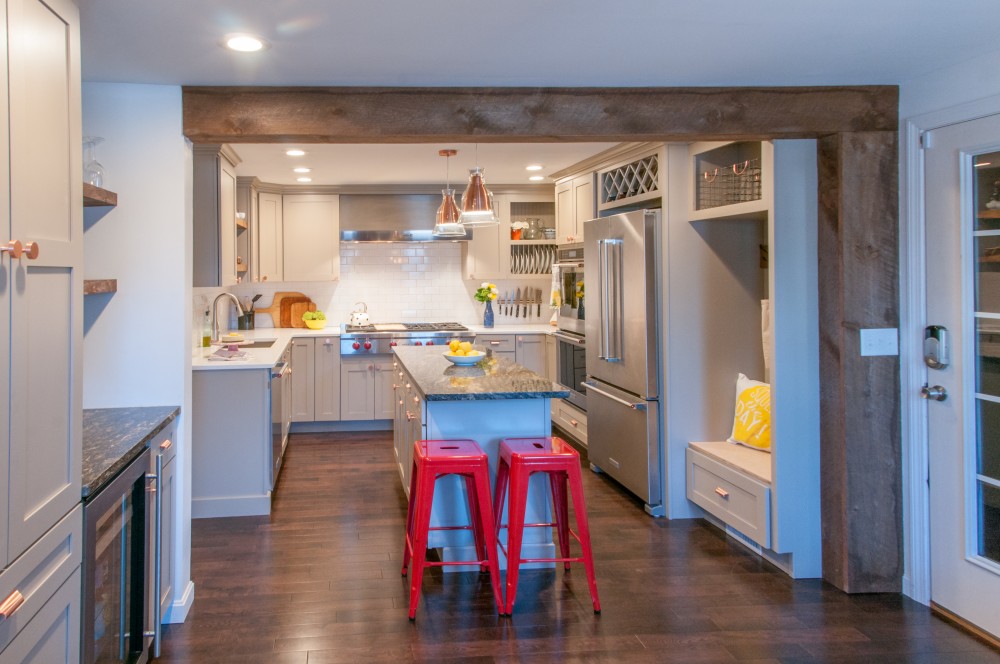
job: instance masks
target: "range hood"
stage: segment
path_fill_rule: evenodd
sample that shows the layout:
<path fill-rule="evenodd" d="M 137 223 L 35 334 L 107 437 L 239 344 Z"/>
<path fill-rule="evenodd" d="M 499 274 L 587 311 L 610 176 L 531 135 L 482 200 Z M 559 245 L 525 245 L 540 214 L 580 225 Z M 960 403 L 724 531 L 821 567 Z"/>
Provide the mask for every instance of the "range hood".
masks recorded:
<path fill-rule="evenodd" d="M 409 242 L 456 241 L 454 237 L 436 237 L 432 235 L 437 210 L 441 201 L 441 194 L 341 194 L 339 198 L 340 204 L 340 240 L 351 242 Z M 467 231 L 467 237 L 457 239 L 461 241 L 472 239 L 471 231 Z"/>

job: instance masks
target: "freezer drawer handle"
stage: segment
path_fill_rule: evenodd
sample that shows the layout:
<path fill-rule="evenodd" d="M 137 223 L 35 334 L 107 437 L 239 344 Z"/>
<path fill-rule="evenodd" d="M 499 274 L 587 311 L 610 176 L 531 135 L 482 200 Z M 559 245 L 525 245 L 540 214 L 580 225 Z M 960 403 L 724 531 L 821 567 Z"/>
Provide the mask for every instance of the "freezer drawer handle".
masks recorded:
<path fill-rule="evenodd" d="M 722 499 L 728 500 L 729 496 L 729 492 L 720 487 L 716 487 L 715 489 L 715 493 L 719 495 Z"/>
<path fill-rule="evenodd" d="M 634 410 L 641 411 L 645 411 L 647 407 L 644 402 L 631 402 L 613 395 L 598 388 L 590 382 L 585 381 L 580 383 L 586 388 Z"/>

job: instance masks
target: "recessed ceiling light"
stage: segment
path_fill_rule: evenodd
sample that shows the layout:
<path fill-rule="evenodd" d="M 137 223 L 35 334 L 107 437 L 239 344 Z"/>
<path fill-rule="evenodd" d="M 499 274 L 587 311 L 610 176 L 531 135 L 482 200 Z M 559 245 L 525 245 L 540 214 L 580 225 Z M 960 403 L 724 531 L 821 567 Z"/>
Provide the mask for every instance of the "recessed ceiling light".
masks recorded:
<path fill-rule="evenodd" d="M 526 167 L 526 170 L 531 171 L 538 171 L 542 170 L 543 166 L 539 164 L 531 164 Z"/>
<path fill-rule="evenodd" d="M 298 182 L 307 183 L 312 181 L 312 178 L 308 177 L 298 177 L 297 180 Z"/>
<path fill-rule="evenodd" d="M 545 179 L 545 176 L 538 175 L 534 175 L 527 178 L 531 181 L 541 181 Z"/>
<path fill-rule="evenodd" d="M 267 41 L 260 37 L 247 34 L 231 34 L 224 37 L 224 45 L 231 50 L 242 52 L 256 52 L 266 49 L 269 45 Z"/>
<path fill-rule="evenodd" d="M 292 170 L 296 173 L 307 173 L 311 172 L 311 169 L 307 167 L 297 167 Z"/>
<path fill-rule="evenodd" d="M 307 153 L 303 150 L 299 149 L 288 149 L 285 154 L 288 156 L 296 157 L 303 156 Z"/>

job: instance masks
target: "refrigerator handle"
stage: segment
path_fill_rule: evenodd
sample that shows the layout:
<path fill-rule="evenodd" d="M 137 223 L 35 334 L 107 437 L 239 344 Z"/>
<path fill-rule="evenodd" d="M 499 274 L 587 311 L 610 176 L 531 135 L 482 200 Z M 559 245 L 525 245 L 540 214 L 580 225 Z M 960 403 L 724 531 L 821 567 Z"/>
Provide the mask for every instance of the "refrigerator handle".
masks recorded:
<path fill-rule="evenodd" d="M 624 315 L 623 306 L 624 296 L 622 278 L 623 244 L 621 239 L 615 239 L 606 241 L 605 249 L 607 256 L 605 261 L 609 275 L 608 282 L 611 286 L 607 292 L 608 307 L 605 312 L 604 319 L 609 329 L 606 358 L 610 362 L 622 362 L 622 342 L 624 334 L 623 325 Z"/>
<path fill-rule="evenodd" d="M 584 381 L 580 384 L 589 391 L 593 391 L 622 405 L 638 411 L 645 411 L 647 407 L 645 402 L 631 402 L 613 395 L 598 388 L 592 383 L 588 381 Z"/>
<path fill-rule="evenodd" d="M 607 299 L 609 289 L 608 284 L 607 245 L 605 240 L 598 240 L 598 247 L 599 248 L 598 255 L 599 260 L 598 271 L 600 280 L 599 285 L 600 290 L 599 295 L 599 308 L 598 315 L 602 321 L 601 336 L 598 347 L 599 351 L 598 357 L 603 360 L 607 359 L 608 353 L 608 339 L 610 328 L 608 316 Z"/>

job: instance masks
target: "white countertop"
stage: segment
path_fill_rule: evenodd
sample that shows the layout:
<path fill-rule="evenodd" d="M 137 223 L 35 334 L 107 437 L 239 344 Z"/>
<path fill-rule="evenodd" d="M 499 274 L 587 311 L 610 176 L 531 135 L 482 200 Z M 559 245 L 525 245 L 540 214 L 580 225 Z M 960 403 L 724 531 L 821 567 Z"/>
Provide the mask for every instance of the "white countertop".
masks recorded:
<path fill-rule="evenodd" d="M 246 348 L 247 360 L 220 361 L 210 360 L 207 357 L 217 350 L 218 346 L 196 349 L 192 356 L 192 370 L 270 369 L 279 361 L 283 352 L 293 338 L 324 337 L 339 337 L 341 328 L 339 324 L 331 324 L 321 330 L 312 330 L 305 328 L 262 328 L 244 331 L 232 331 L 243 335 L 246 340 L 276 340 L 270 348 Z M 548 334 L 555 330 L 554 326 L 544 323 L 538 324 L 518 323 L 485 328 L 481 325 L 469 324 L 468 329 L 477 335 L 484 334 Z"/>

